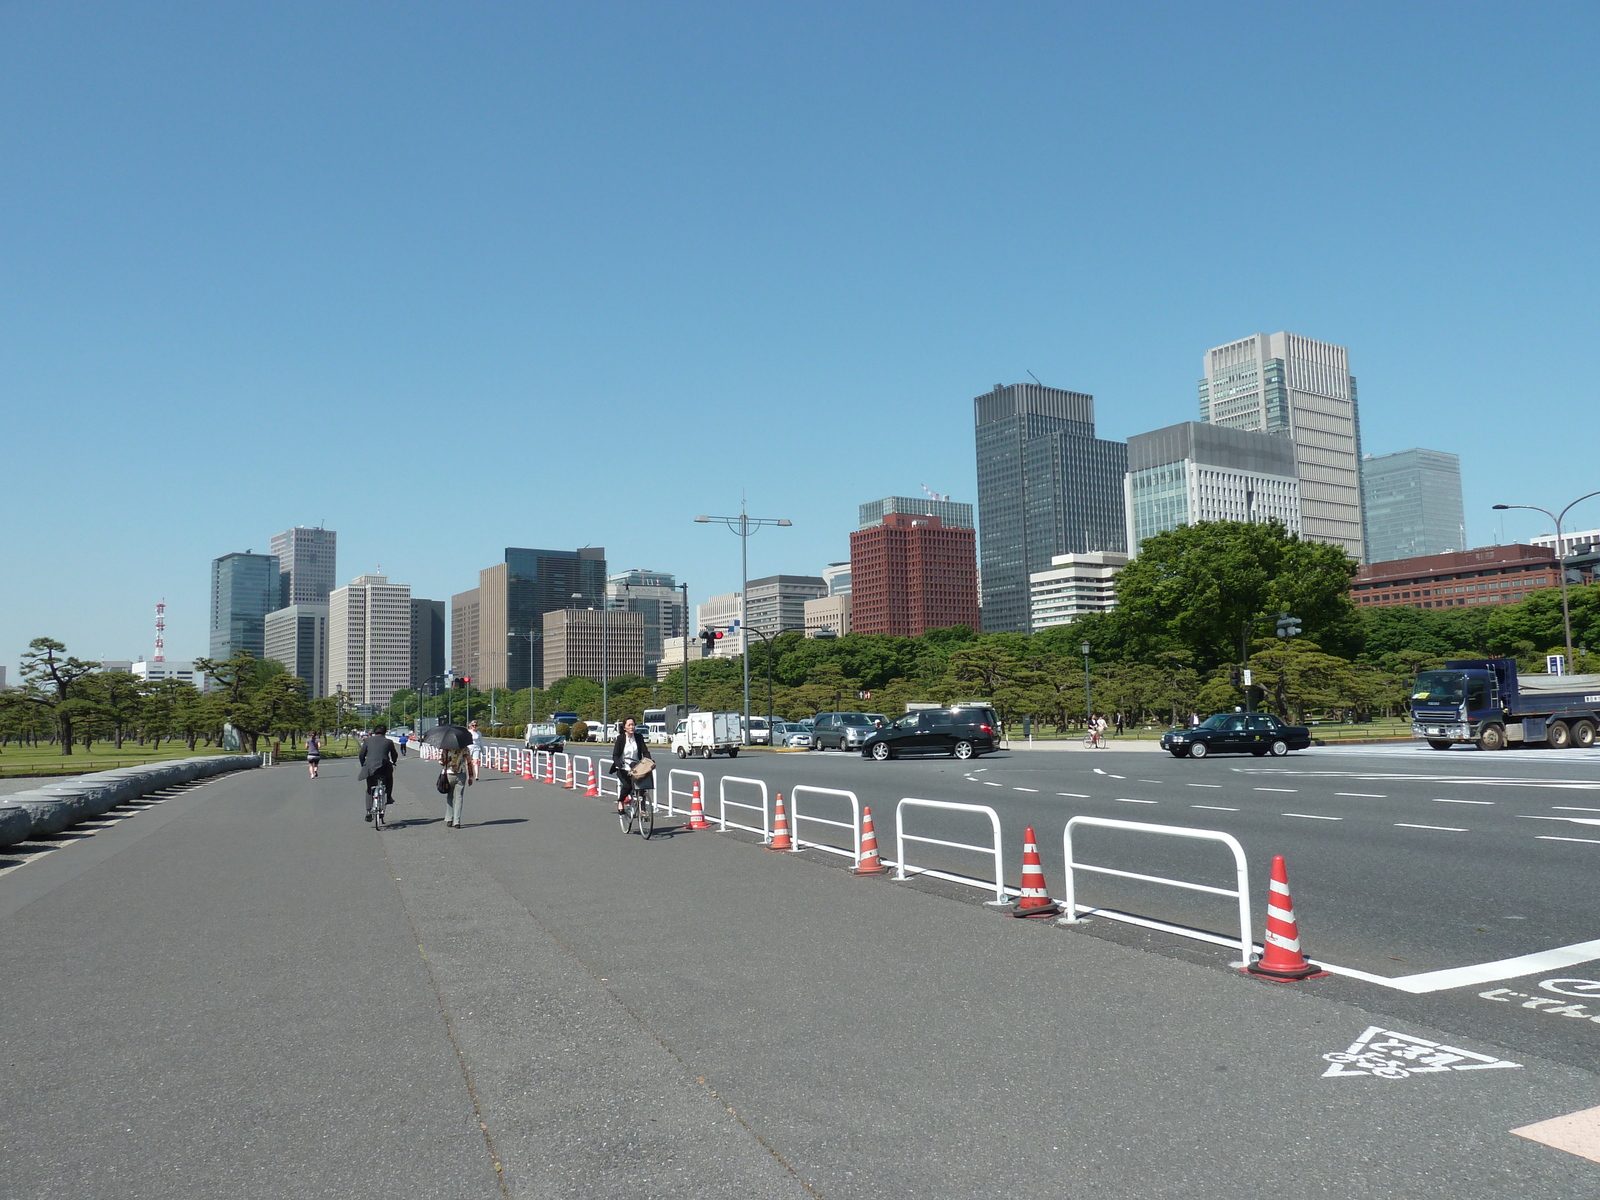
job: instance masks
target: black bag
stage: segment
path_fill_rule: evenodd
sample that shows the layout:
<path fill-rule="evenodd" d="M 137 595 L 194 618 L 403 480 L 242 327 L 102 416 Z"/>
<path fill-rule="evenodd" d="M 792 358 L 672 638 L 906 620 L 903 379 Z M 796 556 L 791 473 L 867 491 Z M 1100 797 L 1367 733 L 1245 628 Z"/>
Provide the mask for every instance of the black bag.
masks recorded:
<path fill-rule="evenodd" d="M 448 795 L 450 791 L 450 784 L 447 771 L 442 768 L 436 782 L 436 788 L 439 793 L 444 795 Z"/>

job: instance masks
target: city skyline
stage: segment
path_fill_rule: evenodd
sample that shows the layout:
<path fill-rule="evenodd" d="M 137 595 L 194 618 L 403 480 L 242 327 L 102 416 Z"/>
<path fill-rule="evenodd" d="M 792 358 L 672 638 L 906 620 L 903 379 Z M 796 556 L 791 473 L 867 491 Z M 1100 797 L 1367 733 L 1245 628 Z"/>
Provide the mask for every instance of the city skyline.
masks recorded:
<path fill-rule="evenodd" d="M 1547 533 L 1538 513 L 1492 513 L 1493 503 L 1561 506 L 1590 490 L 1582 457 L 1551 452 L 1546 427 L 1581 423 L 1592 385 L 1583 355 L 1485 354 L 1487 344 L 1585 344 L 1600 297 L 1591 271 L 1596 163 L 1581 153 L 1596 86 L 1588 61 L 1600 16 L 1589 10 L 1486 11 L 1472 21 L 1418 9 L 1204 10 L 1164 4 L 1154 25 L 1123 10 L 745 11 L 729 22 L 658 9 L 618 23 L 597 12 L 434 10 L 415 18 L 308 9 L 290 39 L 279 20 L 214 8 L 179 22 L 107 7 L 103 21 L 37 6 L 8 13 L 6 252 L 0 333 L 12 446 L 57 446 L 70 411 L 74 440 L 53 522 L 11 522 L 0 544 L 19 581 L 0 598 L 0 662 L 14 670 L 29 637 L 52 635 L 86 658 L 149 654 L 151 605 L 168 600 L 168 656 L 193 659 L 207 651 L 206 562 L 291 526 L 338 528 L 341 572 L 381 571 L 448 598 L 507 545 L 606 545 L 611 561 L 669 568 L 697 599 L 738 587 L 738 543 L 692 526 L 695 513 L 749 509 L 795 522 L 751 540 L 750 576 L 813 572 L 842 557 L 862 496 L 940 494 L 977 501 L 964 406 L 994 380 L 1037 380 L 1096 396 L 1099 435 L 1113 440 L 1194 418 L 1197 356 L 1251 331 L 1291 329 L 1349 349 L 1360 382 L 1362 450 L 1375 456 L 1421 445 L 1460 455 L 1469 547 Z M 617 456 L 565 452 L 542 435 L 581 414 L 682 465 L 669 486 L 612 486 Z M 1253 77 L 1213 71 L 1235 54 L 1232 12 L 1248 13 L 1262 45 L 1327 47 L 1299 64 L 1302 86 L 1264 106 Z M 1243 127 L 1271 151 L 1272 168 L 1245 190 L 1177 184 L 1215 176 L 1218 134 Z M 59 544 L 60 530 L 82 531 L 116 590 L 81 586 Z M 471 468 L 459 478 L 440 446 L 453 424 L 470 431 Z M 361 464 L 418 498 L 403 521 Z M 277 430 L 272 454 L 239 454 L 240 429 Z M 941 86 L 992 71 L 1017 81 L 1007 90 Z M 1538 396 L 1540 422 L 1507 420 L 1510 399 Z M 585 84 L 601 73 L 619 80 L 600 102 Z M 1573 510 L 1574 524 L 1600 525 L 1600 504 Z"/>

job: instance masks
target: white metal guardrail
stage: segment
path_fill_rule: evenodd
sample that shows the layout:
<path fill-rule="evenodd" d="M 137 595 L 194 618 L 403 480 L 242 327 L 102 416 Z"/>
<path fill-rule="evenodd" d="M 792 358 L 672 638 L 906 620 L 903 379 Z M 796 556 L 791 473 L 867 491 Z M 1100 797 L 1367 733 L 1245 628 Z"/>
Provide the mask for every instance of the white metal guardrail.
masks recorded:
<path fill-rule="evenodd" d="M 551 752 L 546 750 L 536 750 L 534 754 L 534 781 L 539 782 L 544 782 L 546 778 L 549 764 L 551 757 Z"/>
<path fill-rule="evenodd" d="M 858 867 L 861 859 L 861 807 L 855 792 L 846 790 L 797 785 L 791 790 L 788 816 L 792 838 L 792 852 L 797 853 L 807 847 L 852 858 Z M 841 797 L 849 800 L 853 818 L 849 822 L 808 815 L 802 813 L 802 795 Z M 828 843 L 802 839 L 801 822 L 837 827 L 851 830 L 853 837 L 853 850 L 847 850 Z"/>
<path fill-rule="evenodd" d="M 1124 917 L 1132 915 L 1076 905 L 1075 871 L 1085 871 L 1238 899 L 1240 967 L 1249 963 L 1253 950 L 1247 863 L 1242 846 L 1233 836 L 1224 832 L 1088 816 L 1075 816 L 1068 821 L 1063 833 L 1065 868 L 1064 916 L 1059 921 L 1064 924 L 1077 923 L 1080 913 Z M 1236 890 L 1076 862 L 1073 850 L 1073 830 L 1084 826 L 1113 829 L 1131 832 L 1219 842 L 1227 846 L 1233 854 L 1236 874 Z M 1182 927 L 1140 918 L 1138 923 L 1186 936 L 1195 936 L 1194 932 Z"/>
<path fill-rule="evenodd" d="M 594 769 L 594 759 L 587 755 L 574 755 L 572 759 L 572 772 L 575 786 L 586 791 L 589 772 Z"/>
<path fill-rule="evenodd" d="M 767 783 L 762 780 L 740 777 L 724 776 L 719 781 L 719 823 L 723 832 L 731 827 L 762 834 L 764 842 L 771 842 Z M 731 782 L 760 788 L 761 802 L 759 806 L 727 799 L 727 787 Z M 761 812 L 762 824 L 757 827 L 731 822 L 727 819 L 726 812 L 730 808 Z"/>
<path fill-rule="evenodd" d="M 676 799 L 680 797 L 686 801 L 682 811 L 689 814 L 692 810 L 693 788 L 680 788 L 678 784 L 679 777 L 698 781 L 704 806 L 706 791 L 705 777 L 702 772 L 675 768 L 668 771 L 668 784 L 665 790 L 666 802 L 666 811 L 668 815 L 675 815 L 678 810 L 674 806 Z"/>
<path fill-rule="evenodd" d="M 991 885 L 995 891 L 995 899 L 985 904 L 1000 906 L 1008 903 L 1004 878 L 1000 822 L 996 811 L 988 806 L 907 797 L 900 800 L 896 809 L 896 880 L 907 880 L 906 870 L 987 890 Z M 989 818 L 993 837 L 992 845 L 987 846 L 957 842 L 920 835 L 906 834 L 905 829 L 905 812 L 908 807 L 983 814 Z M 907 861 L 904 845 L 909 841 L 992 855 L 994 862 L 994 879 L 992 883 L 930 868 L 914 866 Z"/>
<path fill-rule="evenodd" d="M 551 781 L 555 786 L 567 788 L 572 787 L 572 758 L 568 753 L 558 752 L 552 756 L 552 774 Z"/>

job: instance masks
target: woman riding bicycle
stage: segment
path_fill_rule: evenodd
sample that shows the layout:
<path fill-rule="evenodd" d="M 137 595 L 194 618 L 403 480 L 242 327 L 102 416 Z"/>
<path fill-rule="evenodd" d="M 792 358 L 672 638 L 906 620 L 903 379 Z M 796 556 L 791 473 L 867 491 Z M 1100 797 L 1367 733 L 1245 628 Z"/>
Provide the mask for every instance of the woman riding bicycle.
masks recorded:
<path fill-rule="evenodd" d="M 623 721 L 613 746 L 611 770 L 620 780 L 620 789 L 617 801 L 617 811 L 621 814 L 626 799 L 631 795 L 638 795 L 643 802 L 648 802 L 652 781 L 651 774 L 636 779 L 632 770 L 639 761 L 648 760 L 653 764 L 654 760 L 643 734 L 631 716 Z"/>

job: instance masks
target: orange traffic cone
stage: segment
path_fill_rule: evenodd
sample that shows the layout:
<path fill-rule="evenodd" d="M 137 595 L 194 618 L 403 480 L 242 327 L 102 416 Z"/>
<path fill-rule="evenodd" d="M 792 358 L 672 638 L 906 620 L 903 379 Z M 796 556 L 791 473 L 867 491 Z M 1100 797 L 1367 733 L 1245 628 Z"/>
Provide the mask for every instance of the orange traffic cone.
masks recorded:
<path fill-rule="evenodd" d="M 597 797 L 600 795 L 597 782 L 597 777 L 594 764 L 591 762 L 588 775 L 587 786 L 584 795 L 587 797 Z"/>
<path fill-rule="evenodd" d="M 1301 950 L 1296 919 L 1293 910 L 1284 859 L 1280 854 L 1274 857 L 1269 892 L 1263 957 L 1247 965 L 1248 972 L 1273 980 L 1284 981 L 1300 980 L 1325 974 L 1307 960 Z"/>
<path fill-rule="evenodd" d="M 704 814 L 700 784 L 697 779 L 693 786 L 690 820 L 686 828 L 693 831 L 710 829 L 711 827 Z"/>
<path fill-rule="evenodd" d="M 533 778 L 532 773 L 533 752 L 529 751 L 524 751 L 522 756 L 520 776 L 526 780 L 530 780 Z"/>
<path fill-rule="evenodd" d="M 781 793 L 777 793 L 776 797 L 773 838 L 770 844 L 766 848 L 773 851 L 785 851 L 794 849 L 790 836 L 786 814 Z"/>
<path fill-rule="evenodd" d="M 549 785 L 554 785 L 555 781 L 554 764 L 554 753 L 547 755 L 547 768 L 545 777 L 543 782 Z"/>
<path fill-rule="evenodd" d="M 870 807 L 863 807 L 863 825 L 860 863 L 852 870 L 856 875 L 879 875 L 887 873 L 890 869 L 880 861 L 877 840 Z"/>
<path fill-rule="evenodd" d="M 569 790 L 574 790 L 576 787 L 576 775 L 575 762 L 570 759 L 566 775 L 566 782 L 565 787 Z"/>
<path fill-rule="evenodd" d="M 1025 833 L 1023 849 L 1023 865 L 1021 885 L 1021 896 L 1011 914 L 1015 917 L 1045 917 L 1058 915 L 1061 910 L 1059 905 L 1049 897 L 1032 827 L 1028 827 Z"/>

